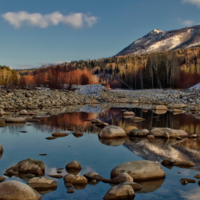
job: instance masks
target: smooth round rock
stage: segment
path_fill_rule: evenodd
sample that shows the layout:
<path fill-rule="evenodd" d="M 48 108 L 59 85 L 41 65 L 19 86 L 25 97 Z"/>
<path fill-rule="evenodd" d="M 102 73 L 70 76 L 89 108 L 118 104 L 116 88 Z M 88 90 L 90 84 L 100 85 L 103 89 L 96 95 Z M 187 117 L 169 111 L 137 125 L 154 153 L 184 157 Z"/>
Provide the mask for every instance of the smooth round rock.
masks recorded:
<path fill-rule="evenodd" d="M 153 106 L 153 110 L 167 110 L 167 107 L 164 105 L 155 105 L 157 106 Z"/>
<path fill-rule="evenodd" d="M 125 131 L 121 128 L 117 126 L 112 125 L 108 125 L 110 126 L 107 126 L 103 129 L 102 130 L 99 134 L 99 138 L 105 138 L 109 139 L 114 138 L 119 138 L 126 137 L 126 135 Z"/>
<path fill-rule="evenodd" d="M 173 138 L 181 137 L 182 138 L 188 137 L 188 133 L 184 132 L 186 131 L 181 130 L 177 130 L 169 128 L 154 128 L 150 131 L 149 135 L 153 135 L 155 137 Z"/>
<path fill-rule="evenodd" d="M 134 180 L 135 181 L 141 181 L 157 179 L 163 178 L 165 177 L 165 173 L 160 165 L 152 161 L 148 161 L 145 160 L 141 161 L 136 161 L 128 162 L 121 164 L 114 168 L 111 172 L 111 178 L 113 178 L 124 172 L 128 173 Z"/>
<path fill-rule="evenodd" d="M 82 168 L 79 162 L 77 161 L 71 161 L 73 162 L 68 163 L 65 168 L 66 168 L 66 170 L 72 169 L 77 170 L 81 170 Z"/>
<path fill-rule="evenodd" d="M 88 180 L 83 176 L 76 176 L 72 174 L 68 174 L 64 176 L 64 181 L 68 183 L 75 184 L 87 184 L 88 182 Z"/>
<path fill-rule="evenodd" d="M 185 168 L 190 167 L 194 167 L 195 165 L 196 164 L 191 161 L 175 161 L 173 164 L 173 166 L 182 167 L 187 167 Z"/>
<path fill-rule="evenodd" d="M 18 181 L 15 181 L 11 180 L 13 181 L 8 181 L 1 183 L 0 184 L 0 199 L 3 200 L 38 200 L 42 199 L 42 196 L 37 192 L 29 186 L 23 183 Z"/>

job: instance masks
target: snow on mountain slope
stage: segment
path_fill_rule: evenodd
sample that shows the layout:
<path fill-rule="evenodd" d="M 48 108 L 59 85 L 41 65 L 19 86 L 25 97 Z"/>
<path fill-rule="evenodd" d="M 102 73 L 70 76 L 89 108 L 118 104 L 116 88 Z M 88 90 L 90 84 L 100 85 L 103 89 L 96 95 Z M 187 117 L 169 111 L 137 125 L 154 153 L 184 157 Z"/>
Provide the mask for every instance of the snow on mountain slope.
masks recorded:
<path fill-rule="evenodd" d="M 117 54 L 117 56 L 121 55 L 134 54 L 142 54 L 155 52 L 162 51 L 168 51 L 178 49 L 183 49 L 198 46 L 200 46 L 200 25 L 196 26 L 181 29 L 177 30 L 174 30 L 166 32 L 161 30 L 155 29 L 146 35 L 144 37 L 137 40 Z"/>

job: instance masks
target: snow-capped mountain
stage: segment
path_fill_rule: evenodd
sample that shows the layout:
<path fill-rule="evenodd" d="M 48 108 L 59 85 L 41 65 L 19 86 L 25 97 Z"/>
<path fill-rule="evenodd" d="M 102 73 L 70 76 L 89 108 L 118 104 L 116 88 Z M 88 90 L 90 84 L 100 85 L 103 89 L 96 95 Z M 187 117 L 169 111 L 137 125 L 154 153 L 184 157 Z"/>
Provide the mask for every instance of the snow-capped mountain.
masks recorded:
<path fill-rule="evenodd" d="M 181 29 L 177 30 L 168 31 L 166 32 L 161 30 L 155 29 L 143 37 L 137 40 L 127 47 L 118 53 L 117 56 L 121 55 L 134 54 L 142 54 L 155 52 L 162 51 L 168 51 L 178 49 L 183 49 L 193 47 L 200 46 L 200 25 L 196 26 Z"/>

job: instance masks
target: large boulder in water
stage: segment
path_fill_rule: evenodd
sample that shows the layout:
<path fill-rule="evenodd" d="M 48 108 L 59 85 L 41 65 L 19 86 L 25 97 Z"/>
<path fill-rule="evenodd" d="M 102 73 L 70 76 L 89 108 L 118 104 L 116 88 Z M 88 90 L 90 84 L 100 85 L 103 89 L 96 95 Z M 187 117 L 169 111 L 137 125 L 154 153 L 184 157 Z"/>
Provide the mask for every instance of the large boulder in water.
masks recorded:
<path fill-rule="evenodd" d="M 7 182 L 0 183 L 0 199 L 3 200 L 38 200 L 42 199 L 42 196 L 39 194 L 33 189 L 29 186 L 21 182 L 17 181 L 5 181 Z"/>
<path fill-rule="evenodd" d="M 129 185 L 126 185 L 120 184 L 115 186 L 114 186 L 110 188 L 108 192 L 107 192 L 103 198 L 105 200 L 109 200 L 124 199 L 133 199 L 133 198 L 135 195 L 133 188 Z"/>
<path fill-rule="evenodd" d="M 111 172 L 111 178 L 113 178 L 124 172 L 128 173 L 134 180 L 135 181 L 141 181 L 157 179 L 166 177 L 165 176 L 165 173 L 160 165 L 152 161 L 148 161 L 142 160 L 144 161 L 134 161 L 128 162 L 121 164 L 114 168 Z"/>
<path fill-rule="evenodd" d="M 169 128 L 153 128 L 148 135 L 153 135 L 155 137 L 163 137 L 168 139 L 169 138 L 175 138 L 179 137 L 183 138 L 188 137 L 188 133 L 182 130 L 177 130 Z"/>
<path fill-rule="evenodd" d="M 5 174 L 3 175 L 10 176 L 20 176 L 20 174 L 26 174 L 30 173 L 38 176 L 42 176 L 43 175 L 45 170 L 45 166 L 43 162 L 42 161 L 34 160 L 29 158 L 29 159 L 24 160 L 15 165 L 8 169 L 7 169 Z"/>
<path fill-rule="evenodd" d="M 110 126 L 106 126 L 99 134 L 99 138 L 105 138 L 109 139 L 114 138 L 121 138 L 126 137 L 126 135 L 125 131 L 121 128 L 117 126 L 111 125 Z"/>

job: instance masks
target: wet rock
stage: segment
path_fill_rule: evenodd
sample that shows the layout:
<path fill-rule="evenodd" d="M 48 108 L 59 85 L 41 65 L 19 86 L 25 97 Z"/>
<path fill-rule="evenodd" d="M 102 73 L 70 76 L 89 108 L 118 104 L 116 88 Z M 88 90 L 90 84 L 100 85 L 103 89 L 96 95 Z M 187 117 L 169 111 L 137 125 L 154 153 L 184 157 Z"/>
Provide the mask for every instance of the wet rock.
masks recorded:
<path fill-rule="evenodd" d="M 140 122 L 146 120 L 144 118 L 138 117 L 134 117 L 134 122 Z"/>
<path fill-rule="evenodd" d="M 147 139 L 152 140 L 156 138 L 152 135 L 147 135 Z"/>
<path fill-rule="evenodd" d="M 183 177 L 180 181 L 182 185 L 187 185 L 189 183 L 196 183 L 196 181 L 192 179 L 184 178 Z"/>
<path fill-rule="evenodd" d="M 81 170 L 82 168 L 79 162 L 77 161 L 73 161 L 69 163 L 68 163 L 65 168 L 66 168 L 66 170 L 72 169 L 75 170 Z"/>
<path fill-rule="evenodd" d="M 61 170 L 57 170 L 58 175 L 59 174 L 63 172 Z"/>
<path fill-rule="evenodd" d="M 41 176 L 43 175 L 45 170 L 45 166 L 43 162 L 42 161 L 34 160 L 29 158 L 29 159 L 24 160 L 20 162 L 12 167 L 6 170 L 6 173 L 3 175 L 10 176 L 19 176 L 20 174 L 24 174 L 31 173 L 35 175 Z"/>
<path fill-rule="evenodd" d="M 17 118 L 9 117 L 5 119 L 5 122 L 8 123 L 25 123 L 26 122 L 26 118 L 19 117 Z"/>
<path fill-rule="evenodd" d="M 83 133 L 79 131 L 75 131 L 73 134 L 74 136 L 78 138 L 78 137 L 82 137 L 84 134 Z"/>
<path fill-rule="evenodd" d="M 108 192 L 107 192 L 103 198 L 104 200 L 108 200 L 123 199 L 133 199 L 133 198 L 135 195 L 133 188 L 130 185 L 126 185 L 120 184 L 115 186 L 114 186 L 110 188 Z"/>
<path fill-rule="evenodd" d="M 166 114 L 167 112 L 167 110 L 153 110 L 153 114 L 154 113 L 158 115 Z"/>
<path fill-rule="evenodd" d="M 175 115 L 182 114 L 186 112 L 185 110 L 177 109 L 173 109 L 173 114 Z"/>
<path fill-rule="evenodd" d="M 124 144 L 125 140 L 125 138 L 110 139 L 105 139 L 99 138 L 99 141 L 103 144 L 110 146 L 119 146 L 123 144 Z"/>
<path fill-rule="evenodd" d="M 33 177 L 35 178 L 31 178 L 28 182 L 28 185 L 33 188 L 35 189 L 38 188 L 40 189 L 45 188 L 55 188 L 56 190 L 57 186 L 57 182 L 47 177 Z"/>
<path fill-rule="evenodd" d="M 83 176 L 76 176 L 72 174 L 68 174 L 64 176 L 64 180 L 66 183 L 70 183 L 74 185 L 75 184 L 87 184 L 88 182 L 88 180 Z"/>
<path fill-rule="evenodd" d="M 175 161 L 173 164 L 173 166 L 182 167 L 187 167 L 185 168 L 189 167 L 193 167 L 196 165 L 191 161 Z"/>
<path fill-rule="evenodd" d="M 38 154 L 42 156 L 47 156 L 47 154 Z"/>
<path fill-rule="evenodd" d="M 194 178 L 199 179 L 200 179 L 200 174 L 198 174 L 194 176 Z"/>
<path fill-rule="evenodd" d="M 83 175 L 83 176 L 87 178 L 89 180 L 93 180 L 93 179 L 97 180 L 101 180 L 102 178 L 98 173 L 94 172 L 88 172 Z"/>
<path fill-rule="evenodd" d="M 19 115 L 29 115 L 28 111 L 26 110 L 21 110 L 19 113 Z"/>
<path fill-rule="evenodd" d="M 42 196 L 37 192 L 29 186 L 21 182 L 17 181 L 5 181 L 7 182 L 0 183 L 0 199 L 3 200 L 31 200 L 38 200 L 42 199 Z"/>
<path fill-rule="evenodd" d="M 167 110 L 167 107 L 164 105 L 156 105 L 155 107 L 154 105 L 152 109 L 155 110 Z"/>
<path fill-rule="evenodd" d="M 55 137 L 48 137 L 45 139 L 49 140 L 53 140 L 57 138 Z"/>
<path fill-rule="evenodd" d="M 104 177 L 101 181 L 105 183 L 116 184 L 122 183 L 125 182 L 133 182 L 133 178 L 128 174 L 125 172 L 120 174 L 119 175 L 112 179 L 104 179 Z"/>
<path fill-rule="evenodd" d="M 6 179 L 4 177 L 0 176 L 0 183 L 4 181 Z"/>
<path fill-rule="evenodd" d="M 64 137 L 69 135 L 66 133 L 61 133 L 55 132 L 57 133 L 53 133 L 52 136 L 55 137 Z"/>
<path fill-rule="evenodd" d="M 59 179 L 62 178 L 64 177 L 61 175 L 54 174 L 56 175 L 47 175 L 50 177 Z"/>
<path fill-rule="evenodd" d="M 131 131 L 135 129 L 139 129 L 138 128 L 134 126 L 130 126 L 126 128 L 125 131 L 128 136 L 130 132 Z"/>
<path fill-rule="evenodd" d="M 140 191 L 143 187 L 143 186 L 137 183 L 133 182 L 124 182 L 121 184 L 126 185 L 130 185 L 133 189 L 135 191 Z"/>
<path fill-rule="evenodd" d="M 173 165 L 175 161 L 173 159 L 167 160 L 168 159 L 164 160 L 161 162 L 162 165 L 167 166 L 172 166 Z"/>
<path fill-rule="evenodd" d="M 67 189 L 67 193 L 74 193 L 74 186 L 70 183 L 66 183 L 65 185 Z"/>
<path fill-rule="evenodd" d="M 146 136 L 143 132 L 137 129 L 133 129 L 135 130 L 131 130 L 129 133 L 129 137 L 142 137 Z"/>
<path fill-rule="evenodd" d="M 149 130 L 147 129 L 142 129 L 142 133 L 145 135 L 147 135 L 149 132 Z"/>
<path fill-rule="evenodd" d="M 135 115 L 135 113 L 131 111 L 127 111 L 122 114 L 125 116 L 130 116 L 134 117 Z"/>
<path fill-rule="evenodd" d="M 199 136 L 196 134 L 191 134 L 193 135 L 189 135 L 188 138 L 197 138 Z"/>
<path fill-rule="evenodd" d="M 184 132 L 186 131 L 181 130 L 177 130 L 169 128 L 154 128 L 150 131 L 149 135 L 153 135 L 155 137 L 173 138 L 181 137 L 182 138 L 188 137 L 188 133 Z"/>
<path fill-rule="evenodd" d="M 99 138 L 105 138 L 109 139 L 114 138 L 119 138 L 126 137 L 126 135 L 125 131 L 121 128 L 117 126 L 111 125 L 107 126 L 99 133 Z"/>
<path fill-rule="evenodd" d="M 114 168 L 111 172 L 111 178 L 113 178 L 124 172 L 128 173 L 135 181 L 142 181 L 156 179 L 164 178 L 165 177 L 165 173 L 160 165 L 152 161 L 148 161 L 144 160 L 142 161 L 134 161 L 128 162 L 121 164 Z"/>

